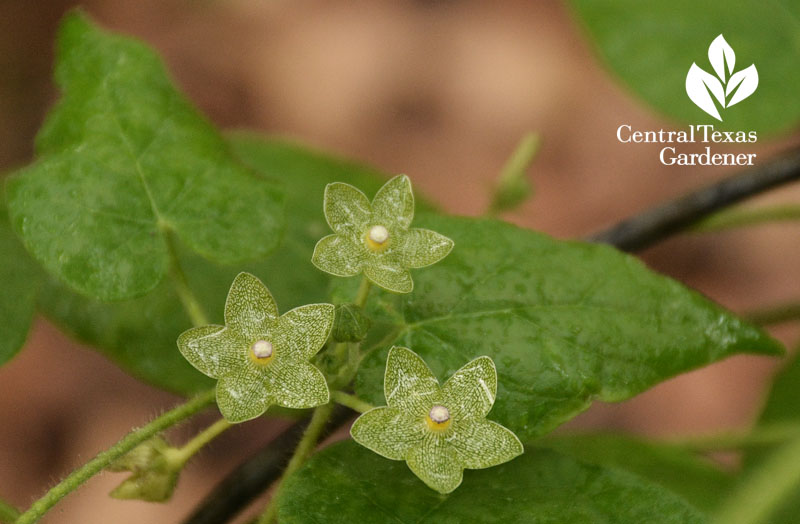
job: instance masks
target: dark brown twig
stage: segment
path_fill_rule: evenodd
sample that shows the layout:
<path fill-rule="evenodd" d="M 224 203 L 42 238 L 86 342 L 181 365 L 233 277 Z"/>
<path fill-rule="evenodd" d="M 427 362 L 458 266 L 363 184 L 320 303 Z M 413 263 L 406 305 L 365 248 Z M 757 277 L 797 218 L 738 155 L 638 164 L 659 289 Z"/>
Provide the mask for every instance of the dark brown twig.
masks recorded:
<path fill-rule="evenodd" d="M 182 524 L 223 524 L 231 520 L 251 502 L 268 488 L 279 477 L 292 454 L 308 423 L 308 420 L 302 420 L 291 425 L 266 446 L 240 464 L 220 482 L 215 487 L 185 520 Z M 354 412 L 343 408 L 336 410 L 324 433 L 323 438 L 342 426 L 353 416 Z"/>
<path fill-rule="evenodd" d="M 590 241 L 610 244 L 624 251 L 634 252 L 647 248 L 685 229 L 715 212 L 777 186 L 800 179 L 800 147 L 796 147 L 760 165 L 748 169 L 716 183 L 631 217 L 610 228 L 588 237 Z"/>

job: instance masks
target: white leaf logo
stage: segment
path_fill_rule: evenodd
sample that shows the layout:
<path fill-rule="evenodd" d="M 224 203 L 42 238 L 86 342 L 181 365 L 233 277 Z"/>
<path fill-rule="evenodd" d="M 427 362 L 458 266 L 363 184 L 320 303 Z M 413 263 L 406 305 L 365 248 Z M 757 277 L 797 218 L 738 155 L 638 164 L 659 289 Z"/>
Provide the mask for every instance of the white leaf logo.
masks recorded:
<path fill-rule="evenodd" d="M 711 116 L 721 121 L 720 109 L 732 106 L 750 96 L 756 89 L 758 85 L 758 73 L 754 64 L 738 72 L 734 72 L 735 60 L 735 53 L 721 34 L 711 42 L 708 51 L 709 61 L 716 75 L 709 74 L 695 63 L 691 66 L 686 78 L 686 92 L 690 99 L 701 109 Z"/>

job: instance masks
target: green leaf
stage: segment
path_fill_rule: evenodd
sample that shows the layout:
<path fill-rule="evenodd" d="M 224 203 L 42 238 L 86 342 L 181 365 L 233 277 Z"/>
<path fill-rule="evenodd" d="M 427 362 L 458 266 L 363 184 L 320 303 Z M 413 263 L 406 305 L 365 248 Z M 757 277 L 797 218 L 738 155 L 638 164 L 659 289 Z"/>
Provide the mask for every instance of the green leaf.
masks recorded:
<path fill-rule="evenodd" d="M 798 409 L 798 399 L 800 399 L 800 354 L 795 354 L 775 377 L 762 412 L 758 421 L 758 425 L 754 431 L 758 431 L 758 427 L 779 426 L 783 425 L 788 428 L 792 426 L 800 427 L 800 409 Z M 761 473 L 762 468 L 769 467 L 770 462 L 780 451 L 782 446 L 777 442 L 775 445 L 749 450 L 744 457 L 744 470 L 743 483 Z M 783 498 L 781 503 L 776 506 L 769 518 L 769 524 L 794 524 L 800 511 L 800 486 L 795 485 Z"/>
<path fill-rule="evenodd" d="M 466 471 L 461 487 L 448 496 L 442 496 L 430 490 L 409 471 L 405 464 L 384 459 L 348 441 L 331 446 L 317 455 L 302 469 L 288 480 L 279 504 L 279 519 L 284 524 L 319 522 L 330 524 L 361 522 L 390 522 L 398 524 L 451 524 L 473 522 L 504 524 L 511 523 L 556 523 L 560 524 L 613 522 L 617 524 L 679 524 L 704 522 L 704 518 L 684 501 L 660 487 L 625 472 L 606 470 L 597 466 L 585 465 L 550 451 L 540 450 L 528 453 L 504 465 L 480 471 Z"/>
<path fill-rule="evenodd" d="M 532 196 L 535 191 L 533 184 L 527 177 L 527 172 L 539 151 L 541 144 L 540 135 L 533 133 L 528 133 L 523 137 L 513 153 L 504 166 L 494 188 L 487 214 L 492 216 L 516 209 Z"/>
<path fill-rule="evenodd" d="M 661 485 L 679 495 L 698 508 L 705 511 L 711 511 L 717 508 L 719 504 L 729 493 L 735 482 L 735 477 L 707 458 L 700 456 L 680 447 L 646 440 L 630 436 L 611 434 L 584 434 L 580 435 L 555 435 L 535 444 L 552 449 L 581 461 L 609 468 L 623 469 Z M 529 453 L 536 453 L 535 449 L 530 449 Z"/>
<path fill-rule="evenodd" d="M 2 288 L 0 295 L 0 325 L 3 329 L 0 333 L 0 366 L 9 361 L 23 346 L 27 338 L 35 310 L 35 299 L 41 278 L 41 273 L 18 240 L 9 225 L 7 213 L 2 197 L 2 187 L 0 183 L 0 281 Z"/>
<path fill-rule="evenodd" d="M 800 4 L 787 0 L 765 2 L 758 0 L 742 0 L 735 2 L 697 2 L 693 0 L 660 0 L 644 2 L 637 0 L 571 0 L 572 5 L 610 68 L 639 96 L 660 112 L 678 121 L 696 124 L 713 124 L 732 130 L 755 131 L 773 134 L 795 127 L 800 117 L 800 99 L 796 95 L 796 86 L 800 81 L 800 41 L 797 36 L 800 19 Z M 735 72 L 741 71 L 754 63 L 760 76 L 757 90 L 750 97 L 735 105 L 722 110 L 722 123 L 702 111 L 688 98 L 685 87 L 687 74 L 693 63 L 713 75 L 714 70 L 708 59 L 708 50 L 712 41 L 721 33 L 735 52 Z"/>
<path fill-rule="evenodd" d="M 451 374 L 466 361 L 484 354 L 494 359 L 500 384 L 491 417 L 525 439 L 541 435 L 589 407 L 593 400 L 621 402 L 672 376 L 742 352 L 776 355 L 783 351 L 780 345 L 760 330 L 740 320 L 717 305 L 676 282 L 648 270 L 639 260 L 602 245 L 560 241 L 497 221 L 429 216 L 420 223 L 455 240 L 455 249 L 440 264 L 418 271 L 415 292 L 405 297 L 378 292 L 371 296 L 372 317 L 394 323 L 394 330 L 361 365 L 356 385 L 359 396 L 374 404 L 382 405 L 381 390 L 387 350 L 392 344 L 413 348 L 427 363 L 440 380 Z M 353 289 L 344 290 L 336 296 L 353 296 Z"/>
<path fill-rule="evenodd" d="M 196 293 L 212 321 L 222 324 L 224 303 L 230 284 L 239 271 L 244 270 L 263 278 L 283 311 L 300 305 L 326 301 L 331 278 L 312 265 L 310 259 L 316 240 L 328 230 L 322 210 L 323 192 L 327 183 L 338 180 L 348 182 L 373 192 L 380 188 L 385 177 L 373 170 L 287 141 L 237 133 L 229 143 L 242 160 L 261 173 L 281 180 L 287 193 L 286 211 L 291 218 L 279 249 L 266 260 L 235 267 L 219 266 L 178 247 L 179 256 L 190 286 Z M 109 304 L 84 297 L 51 280 L 44 287 L 39 300 L 42 311 L 66 331 L 82 341 L 95 347 L 133 375 L 160 388 L 187 395 L 213 386 L 213 381 L 196 370 L 181 356 L 175 344 L 177 336 L 192 325 L 169 281 L 162 281 L 155 290 L 143 297 Z"/>
<path fill-rule="evenodd" d="M 758 424 L 763 425 L 788 422 L 794 422 L 800 424 L 800 409 L 798 409 L 798 399 L 800 399 L 800 354 L 795 354 L 776 376 L 773 382 Z"/>
<path fill-rule="evenodd" d="M 37 137 L 37 160 L 8 181 L 8 199 L 13 223 L 31 253 L 52 273 L 79 292 L 106 300 L 119 300 L 140 295 L 155 288 L 165 275 L 169 261 L 166 235 L 172 232 L 193 251 L 219 263 L 239 263 L 265 256 L 277 246 L 283 226 L 282 194 L 276 184 L 255 175 L 234 159 L 222 138 L 172 85 L 158 56 L 141 42 L 101 31 L 84 16 L 74 12 L 65 18 L 59 34 L 56 79 L 64 94 Z"/>

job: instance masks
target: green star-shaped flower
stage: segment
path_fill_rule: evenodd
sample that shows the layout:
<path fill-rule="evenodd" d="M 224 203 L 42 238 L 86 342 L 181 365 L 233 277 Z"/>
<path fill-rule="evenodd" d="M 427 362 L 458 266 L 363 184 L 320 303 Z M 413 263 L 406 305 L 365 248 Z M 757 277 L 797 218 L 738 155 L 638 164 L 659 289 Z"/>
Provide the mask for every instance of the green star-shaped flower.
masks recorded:
<path fill-rule="evenodd" d="M 225 326 L 211 325 L 193 328 L 180 335 L 177 345 L 184 357 L 197 369 L 208 376 L 219 379 L 216 392 L 217 403 L 223 416 L 230 422 L 241 422 L 260 416 L 271 405 L 275 404 L 290 408 L 309 408 L 329 402 L 329 391 L 323 373 L 308 361 L 326 342 L 334 321 L 334 306 L 330 304 L 315 304 L 298 307 L 280 316 L 275 302 L 268 290 L 257 277 L 243 272 L 236 277 L 229 291 L 224 310 Z"/>
<path fill-rule="evenodd" d="M 482 469 L 506 462 L 523 453 L 523 446 L 514 433 L 499 424 L 485 419 L 495 400 L 497 381 L 496 369 L 491 358 L 485 356 L 474 359 L 457 371 L 441 386 L 424 361 L 412 350 L 394 346 L 389 352 L 385 374 L 384 391 L 388 406 L 375 408 L 361 415 L 352 426 L 351 434 L 356 442 L 389 459 L 406 461 L 411 471 L 431 488 L 441 493 L 450 493 L 461 484 L 464 469 Z"/>
<path fill-rule="evenodd" d="M 376 194 L 372 202 L 358 189 L 346 183 L 331 183 L 326 186 L 324 201 L 324 210 L 327 222 L 335 234 L 324 237 L 317 243 L 311 260 L 319 269 L 337 276 L 348 277 L 363 273 L 370 281 L 387 290 L 399 293 L 412 292 L 413 281 L 408 269 L 428 266 L 444 258 L 453 247 L 453 241 L 438 233 L 425 229 L 409 229 L 414 215 L 414 199 L 410 182 L 407 176 L 399 175 L 388 181 Z"/>

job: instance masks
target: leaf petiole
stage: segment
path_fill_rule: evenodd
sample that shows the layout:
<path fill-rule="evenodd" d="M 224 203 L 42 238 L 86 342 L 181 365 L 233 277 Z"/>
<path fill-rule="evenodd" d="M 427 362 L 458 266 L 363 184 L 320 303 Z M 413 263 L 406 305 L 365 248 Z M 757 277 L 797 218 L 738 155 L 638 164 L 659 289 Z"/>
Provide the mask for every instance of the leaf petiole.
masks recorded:
<path fill-rule="evenodd" d="M 169 274 L 176 292 L 181 302 L 193 325 L 196 327 L 210 324 L 208 317 L 199 301 L 190 288 L 188 282 L 177 255 L 174 234 L 168 230 L 165 235 L 170 263 L 170 269 Z"/>

